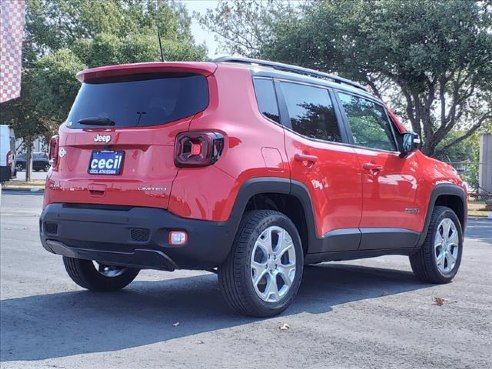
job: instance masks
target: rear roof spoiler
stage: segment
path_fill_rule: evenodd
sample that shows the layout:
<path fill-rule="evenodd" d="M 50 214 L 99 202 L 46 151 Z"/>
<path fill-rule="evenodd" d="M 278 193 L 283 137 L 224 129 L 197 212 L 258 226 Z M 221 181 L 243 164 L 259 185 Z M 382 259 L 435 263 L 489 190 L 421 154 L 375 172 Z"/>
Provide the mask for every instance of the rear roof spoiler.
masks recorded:
<path fill-rule="evenodd" d="M 166 72 L 171 73 L 194 73 L 208 76 L 214 73 L 217 68 L 217 64 L 212 62 L 151 62 L 149 63 L 140 63 L 116 65 L 98 67 L 94 68 L 86 69 L 77 73 L 76 77 L 80 82 L 84 82 L 106 77 L 130 75 L 135 74 L 143 74 L 162 73 Z"/>

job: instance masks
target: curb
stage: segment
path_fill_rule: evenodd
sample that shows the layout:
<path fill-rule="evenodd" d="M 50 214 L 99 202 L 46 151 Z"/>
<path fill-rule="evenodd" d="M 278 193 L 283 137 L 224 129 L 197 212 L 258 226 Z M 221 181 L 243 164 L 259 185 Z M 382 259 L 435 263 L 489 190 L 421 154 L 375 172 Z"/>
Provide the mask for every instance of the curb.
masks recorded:
<path fill-rule="evenodd" d="M 492 221 L 492 218 L 485 216 L 485 217 L 469 216 L 468 219 L 473 220 L 485 220 Z"/>
<path fill-rule="evenodd" d="M 43 194 L 44 192 L 44 188 L 30 187 L 22 188 L 16 187 L 18 188 L 8 188 L 2 187 L 1 191 L 4 192 L 10 192 L 29 193 L 34 193 Z"/>

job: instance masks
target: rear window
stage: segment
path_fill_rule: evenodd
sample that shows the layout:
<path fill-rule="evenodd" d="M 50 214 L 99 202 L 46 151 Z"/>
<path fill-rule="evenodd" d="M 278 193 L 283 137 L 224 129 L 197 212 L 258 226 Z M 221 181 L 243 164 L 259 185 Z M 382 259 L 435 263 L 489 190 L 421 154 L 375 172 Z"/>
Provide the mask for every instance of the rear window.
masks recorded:
<path fill-rule="evenodd" d="M 71 128 L 84 128 L 93 127 L 97 125 L 81 124 L 79 120 L 96 119 L 113 121 L 112 127 L 128 127 L 160 125 L 191 116 L 204 110 L 208 105 L 209 97 L 206 77 L 201 75 L 164 75 L 122 77 L 83 83 L 67 119 L 67 126 Z"/>

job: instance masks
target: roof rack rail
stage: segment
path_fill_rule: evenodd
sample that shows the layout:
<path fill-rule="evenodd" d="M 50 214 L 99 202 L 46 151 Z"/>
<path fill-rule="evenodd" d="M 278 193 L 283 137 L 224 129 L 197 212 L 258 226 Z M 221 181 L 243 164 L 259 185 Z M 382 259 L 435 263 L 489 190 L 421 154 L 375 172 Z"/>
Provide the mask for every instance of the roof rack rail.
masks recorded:
<path fill-rule="evenodd" d="M 307 68 L 300 67 L 287 64 L 258 59 L 249 58 L 243 57 L 239 57 L 225 56 L 217 58 L 211 60 L 214 62 L 229 62 L 233 63 L 254 64 L 270 67 L 274 69 L 306 75 L 328 79 L 337 83 L 349 85 L 367 92 L 367 89 L 359 83 L 340 77 L 327 73 L 322 72 Z"/>

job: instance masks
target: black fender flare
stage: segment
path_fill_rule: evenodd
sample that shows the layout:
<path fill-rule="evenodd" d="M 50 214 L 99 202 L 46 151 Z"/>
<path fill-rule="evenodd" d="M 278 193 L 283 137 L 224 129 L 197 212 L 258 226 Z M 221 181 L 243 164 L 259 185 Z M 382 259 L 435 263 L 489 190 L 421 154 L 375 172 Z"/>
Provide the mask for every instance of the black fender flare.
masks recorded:
<path fill-rule="evenodd" d="M 442 183 L 436 185 L 433 189 L 430 196 L 428 203 L 428 207 L 423 230 L 417 242 L 417 247 L 419 247 L 424 243 L 431 220 L 433 211 L 437 200 L 439 196 L 447 195 L 448 196 L 454 196 L 458 197 L 461 201 L 463 213 L 462 227 L 463 233 L 466 227 L 467 215 L 467 197 L 465 192 L 463 188 L 455 184 L 447 183 Z"/>
<path fill-rule="evenodd" d="M 245 181 L 239 190 L 230 216 L 227 222 L 229 223 L 232 239 L 237 232 L 241 220 L 248 202 L 253 196 L 261 194 L 280 194 L 291 195 L 298 199 L 303 208 L 308 232 L 308 241 L 307 250 L 317 239 L 315 229 L 315 221 L 311 197 L 308 190 L 305 185 L 300 182 L 292 180 L 288 178 L 268 177 L 257 177 Z"/>

